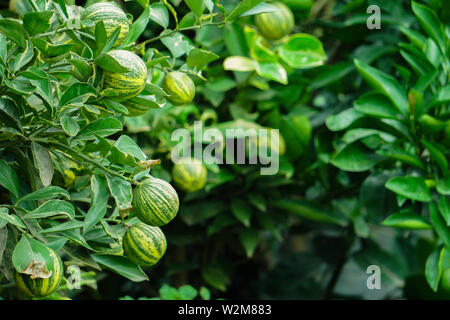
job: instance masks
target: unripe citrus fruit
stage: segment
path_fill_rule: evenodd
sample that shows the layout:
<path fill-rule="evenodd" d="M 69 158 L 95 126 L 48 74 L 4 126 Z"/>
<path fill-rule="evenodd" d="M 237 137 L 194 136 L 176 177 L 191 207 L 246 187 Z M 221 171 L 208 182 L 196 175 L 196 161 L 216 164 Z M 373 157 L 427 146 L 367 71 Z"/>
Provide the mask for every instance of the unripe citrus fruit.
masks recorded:
<path fill-rule="evenodd" d="M 191 102 L 195 95 L 195 87 L 194 83 L 190 77 L 186 74 L 182 72 L 177 71 L 173 71 L 166 75 L 163 81 L 162 86 L 165 91 L 169 96 L 168 98 L 173 104 L 180 105 L 186 104 Z"/>
<path fill-rule="evenodd" d="M 107 37 L 111 36 L 111 35 L 117 27 L 120 27 L 120 31 L 117 39 L 113 46 L 119 46 L 124 41 L 127 36 L 129 29 L 129 24 L 128 19 L 126 15 L 119 6 L 111 2 L 100 2 L 91 5 L 86 8 L 82 13 L 81 17 L 82 21 L 88 20 L 93 22 L 94 26 L 89 27 L 89 29 L 93 34 L 95 31 L 95 24 L 99 22 L 99 21 L 103 21 Z"/>
<path fill-rule="evenodd" d="M 119 96 L 118 99 L 127 99 L 137 96 L 145 87 L 147 76 L 147 69 L 145 64 L 140 57 L 130 51 L 124 50 L 114 50 L 107 53 L 114 58 L 123 66 L 129 69 L 126 73 L 116 73 L 108 71 L 104 71 L 104 88 L 111 88 L 115 90 Z"/>
<path fill-rule="evenodd" d="M 159 227 L 150 226 L 140 222 L 127 230 L 124 235 L 123 240 L 123 249 L 126 256 L 133 262 L 141 266 L 151 266 L 157 263 L 164 254 L 167 247 L 166 239 L 163 233 Z"/>
<path fill-rule="evenodd" d="M 262 36 L 270 40 L 278 40 L 289 34 L 292 30 L 295 24 L 294 17 L 292 12 L 285 4 L 278 2 L 272 2 L 271 5 L 276 7 L 280 10 L 269 12 L 261 13 L 255 16 L 255 24 Z"/>
<path fill-rule="evenodd" d="M 186 158 L 181 160 L 175 164 L 172 170 L 172 176 L 176 185 L 181 189 L 186 192 L 194 192 L 202 189 L 205 185 L 207 181 L 207 169 L 200 160 L 193 158 Z"/>
<path fill-rule="evenodd" d="M 177 214 L 179 207 L 179 201 L 178 196 L 174 188 L 167 182 L 158 178 L 150 178 L 143 181 L 133 190 L 133 211 L 140 220 L 145 223 L 152 226 L 161 226 L 170 222 Z"/>

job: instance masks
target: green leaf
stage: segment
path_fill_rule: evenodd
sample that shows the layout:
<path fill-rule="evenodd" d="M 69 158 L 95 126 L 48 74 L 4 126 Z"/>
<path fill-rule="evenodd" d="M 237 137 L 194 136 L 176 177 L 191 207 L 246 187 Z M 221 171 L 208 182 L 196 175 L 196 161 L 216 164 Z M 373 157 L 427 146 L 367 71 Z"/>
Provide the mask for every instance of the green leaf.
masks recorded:
<path fill-rule="evenodd" d="M 124 47 L 135 42 L 140 36 L 144 31 L 148 24 L 150 20 L 151 13 L 151 7 L 147 6 L 137 20 L 133 22 L 133 23 L 130 28 L 126 38 L 123 44 Z"/>
<path fill-rule="evenodd" d="M 203 13 L 205 7 L 204 4 L 204 0 L 184 0 L 189 9 L 194 12 L 194 13 L 197 17 L 201 17 Z"/>
<path fill-rule="evenodd" d="M 219 56 L 212 52 L 206 50 L 194 48 L 189 53 L 187 57 L 187 64 L 189 68 L 198 67 L 204 66 L 210 62 L 214 61 L 220 58 L 219 57 Z"/>
<path fill-rule="evenodd" d="M 39 234 L 52 233 L 56 233 L 62 231 L 78 229 L 82 227 L 83 227 L 84 222 L 77 220 L 73 220 L 66 222 L 62 223 L 58 223 L 58 224 L 52 227 L 41 230 L 38 232 Z"/>
<path fill-rule="evenodd" d="M 111 177 L 110 175 L 106 175 L 109 190 L 116 201 L 117 206 L 120 208 L 125 208 L 131 206 L 132 196 L 132 190 L 131 183 L 118 177 Z"/>
<path fill-rule="evenodd" d="M 45 200 L 52 199 L 63 196 L 64 197 L 69 200 L 70 198 L 70 194 L 65 190 L 59 187 L 55 186 L 49 186 L 40 189 L 28 194 L 21 198 L 16 202 L 19 202 L 37 200 Z"/>
<path fill-rule="evenodd" d="M 334 131 L 340 131 L 345 129 L 352 125 L 354 122 L 362 118 L 364 115 L 358 111 L 352 108 L 350 108 L 343 111 L 338 114 L 327 117 L 326 121 L 326 125 L 329 130 Z"/>
<path fill-rule="evenodd" d="M 406 116 L 408 113 L 408 108 L 409 104 L 407 96 L 405 89 L 401 86 L 395 78 L 376 69 L 356 59 L 354 61 L 356 67 L 359 72 L 368 83 L 376 89 L 379 90 L 388 97 L 391 101 L 397 108 L 399 112 Z"/>
<path fill-rule="evenodd" d="M 430 219 L 434 228 L 435 231 L 444 244 L 449 250 L 450 248 L 450 228 L 448 228 L 441 215 L 439 214 L 438 209 L 435 204 L 436 203 L 430 202 L 429 205 L 429 209 Z"/>
<path fill-rule="evenodd" d="M 44 264 L 46 269 L 40 272 L 40 270 L 32 270 L 31 274 L 27 273 L 31 275 L 31 277 L 35 277 L 42 278 L 50 276 L 47 274 L 46 276 L 42 273 L 54 271 L 54 264 L 53 257 L 49 248 L 47 248 L 44 244 L 25 235 L 23 235 L 21 239 L 17 244 L 13 251 L 12 260 L 14 267 L 17 272 L 21 273 L 27 269 L 31 262 L 39 262 Z"/>
<path fill-rule="evenodd" d="M 2 122 L 5 126 L 13 128 L 19 130 L 17 131 L 22 131 L 22 127 L 20 122 L 20 118 L 19 109 L 17 105 L 14 100 L 4 97 L 6 98 L 0 98 L 0 125 Z"/>
<path fill-rule="evenodd" d="M 225 291 L 227 286 L 228 278 L 226 274 L 218 267 L 210 266 L 206 266 L 208 267 L 204 267 L 202 271 L 202 275 L 205 281 L 211 286 L 221 291 Z"/>
<path fill-rule="evenodd" d="M 19 198 L 19 184 L 16 172 L 13 170 L 11 168 L 5 160 L 1 159 L 0 160 L 0 185 L 1 185 L 9 191 L 17 198 Z"/>
<path fill-rule="evenodd" d="M 354 66 L 352 63 L 345 61 L 346 62 L 341 62 L 334 65 L 328 65 L 324 66 L 318 74 L 312 81 L 310 85 L 311 90 L 313 90 L 324 87 L 341 79 L 343 79 L 350 73 L 354 70 Z"/>
<path fill-rule="evenodd" d="M 150 280 L 140 267 L 130 261 L 126 258 L 121 256 L 110 255 L 106 255 L 94 254 L 92 256 L 97 263 L 105 267 L 134 282 L 140 282 Z"/>
<path fill-rule="evenodd" d="M 104 53 L 100 55 L 95 59 L 95 62 L 98 66 L 107 71 L 120 74 L 123 73 L 128 72 L 129 70 L 126 66 L 122 66 L 116 59 L 107 53 Z"/>
<path fill-rule="evenodd" d="M 341 226 L 345 226 L 349 223 L 342 217 L 326 210 L 327 209 L 322 208 L 316 204 L 301 200 L 296 200 L 283 199 L 279 200 L 275 200 L 272 204 L 275 208 L 283 210 L 289 213 L 295 214 L 303 218 L 323 223 L 327 223 Z"/>
<path fill-rule="evenodd" d="M 26 65 L 33 59 L 34 55 L 33 46 L 31 42 L 27 40 L 26 45 L 26 47 L 23 52 L 19 55 L 17 57 L 15 61 L 14 60 L 13 72 L 17 72 L 18 71 Z"/>
<path fill-rule="evenodd" d="M 4 34 L 6 37 L 13 41 L 18 45 L 23 48 L 26 48 L 26 42 L 29 38 L 29 36 L 21 23 L 20 23 L 16 20 L 9 18 L 3 18 L 5 19 L 0 19 L 0 33 Z"/>
<path fill-rule="evenodd" d="M 161 3 L 155 3 L 150 6 L 150 19 L 155 22 L 161 26 L 165 29 L 168 27 L 170 21 L 169 18 L 169 14 L 167 8 Z"/>
<path fill-rule="evenodd" d="M 446 37 L 443 26 L 442 26 L 436 13 L 429 8 L 414 1 L 412 3 L 412 9 L 414 13 L 418 19 L 421 26 L 431 38 L 435 41 L 443 55 L 446 55 L 447 43 Z"/>
<path fill-rule="evenodd" d="M 166 284 L 164 284 L 159 290 L 159 294 L 162 300 L 178 300 L 181 298 L 177 289 Z"/>
<path fill-rule="evenodd" d="M 327 58 L 320 40 L 313 36 L 306 34 L 296 34 L 289 37 L 288 41 L 280 47 L 278 49 L 280 57 L 290 66 L 293 68 L 300 69 L 316 67 L 322 65 Z"/>
<path fill-rule="evenodd" d="M 431 253 L 427 259 L 425 267 L 425 276 L 428 283 L 434 292 L 436 292 L 438 288 L 442 272 L 442 266 L 443 262 L 442 260 L 443 254 L 443 250 L 440 246 Z"/>
<path fill-rule="evenodd" d="M 377 153 L 378 154 L 384 157 L 390 158 L 402 162 L 420 169 L 425 170 L 425 166 L 424 165 L 418 157 L 405 150 L 389 149 L 387 150 L 378 150 Z"/>
<path fill-rule="evenodd" d="M 56 216 L 64 216 L 72 220 L 75 216 L 75 210 L 72 204 L 66 201 L 62 200 L 49 200 L 36 209 L 29 213 L 24 216 L 24 219 L 38 219 L 51 217 Z"/>
<path fill-rule="evenodd" d="M 211 296 L 210 290 L 207 288 L 202 286 L 200 289 L 200 295 L 203 300 L 210 300 Z"/>
<path fill-rule="evenodd" d="M 256 69 L 256 62 L 246 57 L 236 56 L 232 56 L 226 58 L 223 63 L 223 66 L 225 70 L 241 71 L 245 72 L 250 71 L 252 71 Z"/>
<path fill-rule="evenodd" d="M 66 89 L 59 102 L 59 106 L 63 106 L 67 105 L 78 106 L 80 107 L 84 105 L 87 100 L 92 96 L 96 96 L 97 92 L 93 87 L 85 83 L 75 83 Z"/>
<path fill-rule="evenodd" d="M 3 220 L 17 227 L 22 228 L 26 230 L 27 228 L 26 226 L 18 216 L 14 214 L 8 214 L 8 209 L 3 207 L 0 207 L 0 221 Z"/>
<path fill-rule="evenodd" d="M 448 170 L 448 162 L 445 155 L 444 154 L 440 149 L 431 143 L 423 139 L 421 141 L 424 146 L 426 147 L 429 152 L 432 159 L 437 163 L 441 170 L 443 174 L 446 174 Z"/>
<path fill-rule="evenodd" d="M 107 35 L 105 26 L 103 20 L 100 21 L 95 24 L 95 41 L 97 49 L 98 52 L 102 52 L 105 45 L 107 41 Z"/>
<path fill-rule="evenodd" d="M 443 195 L 450 195 L 450 175 L 447 175 L 447 176 L 441 179 L 437 182 L 437 186 L 436 188 L 439 193 Z"/>
<path fill-rule="evenodd" d="M 276 62 L 256 62 L 255 67 L 257 74 L 261 76 L 278 82 L 283 84 L 287 84 L 288 80 L 287 79 L 287 75 L 286 71 L 282 65 Z"/>
<path fill-rule="evenodd" d="M 438 201 L 438 207 L 441 214 L 443 218 L 446 222 L 447 226 L 450 226 L 450 198 L 448 197 L 440 197 Z"/>
<path fill-rule="evenodd" d="M 48 150 L 39 144 L 33 141 L 31 144 L 31 147 L 33 155 L 34 162 L 38 170 L 43 186 L 49 186 L 51 183 L 53 177 L 54 171 L 53 163 L 50 154 Z"/>
<path fill-rule="evenodd" d="M 141 161 L 145 161 L 148 157 L 146 155 L 136 143 L 133 139 L 126 135 L 121 135 L 114 145 L 118 149 L 125 154 L 129 154 Z"/>
<path fill-rule="evenodd" d="M 395 213 L 391 215 L 381 223 L 386 226 L 407 229 L 415 230 L 428 229 L 432 229 L 432 227 L 425 218 L 417 214 L 410 212 L 398 212 L 400 213 Z"/>
<path fill-rule="evenodd" d="M 179 286 L 178 291 L 181 300 L 192 300 L 198 295 L 198 291 L 196 289 L 189 285 L 184 285 L 180 287 Z"/>
<path fill-rule="evenodd" d="M 60 123 L 62 127 L 62 128 L 68 135 L 73 137 L 77 135 L 80 129 L 78 122 L 72 117 L 65 115 L 60 118 Z"/>
<path fill-rule="evenodd" d="M 364 150 L 359 144 L 355 143 L 346 146 L 346 147 L 336 153 L 331 160 L 332 164 L 342 170 L 353 172 L 361 172 L 366 171 L 370 169 L 376 165 L 380 160 L 379 156 Z"/>
<path fill-rule="evenodd" d="M 371 92 L 361 96 L 354 104 L 355 110 L 364 114 L 375 117 L 380 118 L 397 118 L 398 114 L 397 110 L 390 100 L 383 95 L 375 92 Z"/>
<path fill-rule="evenodd" d="M 49 30 L 51 26 L 51 20 L 55 11 L 41 11 L 39 12 L 27 12 L 23 17 L 23 25 L 30 35 L 33 36 L 38 34 L 43 33 Z"/>
<path fill-rule="evenodd" d="M 404 197 L 410 199 L 418 201 L 427 202 L 431 201 L 432 199 L 430 191 L 427 186 L 423 177 L 404 176 L 402 177 L 394 177 L 386 182 L 385 187 L 391 191 Z"/>
<path fill-rule="evenodd" d="M 191 51 L 194 47 L 191 40 L 183 34 L 179 32 L 177 32 L 170 36 L 164 36 L 167 34 L 171 33 L 171 30 L 168 29 L 160 34 L 165 37 L 160 40 L 169 50 L 174 57 L 178 58 Z"/>
<path fill-rule="evenodd" d="M 261 3 L 264 0 L 246 0 L 239 2 L 239 3 L 230 13 L 226 18 L 225 21 L 230 22 L 236 19 L 242 15 L 247 11 L 252 9 L 254 7 Z"/>
<path fill-rule="evenodd" d="M 259 243 L 259 231 L 253 228 L 249 228 L 251 229 L 245 229 L 239 232 L 239 236 L 241 243 L 243 246 L 245 250 L 247 257 L 250 258 L 252 257 Z"/>
<path fill-rule="evenodd" d="M 109 136 L 117 132 L 122 130 L 122 123 L 115 118 L 109 117 L 101 118 L 92 122 L 80 130 L 79 134 L 78 134 L 77 138 L 82 139 L 95 139 L 95 135 L 93 133 L 101 137 Z"/>
<path fill-rule="evenodd" d="M 249 227 L 252 214 L 252 211 L 250 206 L 244 200 L 240 199 L 232 199 L 231 204 L 231 210 L 236 219 L 240 221 L 244 226 Z"/>
<path fill-rule="evenodd" d="M 85 218 L 84 223 L 83 229 L 84 233 L 88 231 L 91 227 L 98 223 L 105 215 L 107 211 L 108 202 L 109 196 L 109 192 L 107 182 L 105 178 L 101 176 L 97 175 L 92 175 L 90 183 L 91 191 L 91 200 L 90 207 Z"/>

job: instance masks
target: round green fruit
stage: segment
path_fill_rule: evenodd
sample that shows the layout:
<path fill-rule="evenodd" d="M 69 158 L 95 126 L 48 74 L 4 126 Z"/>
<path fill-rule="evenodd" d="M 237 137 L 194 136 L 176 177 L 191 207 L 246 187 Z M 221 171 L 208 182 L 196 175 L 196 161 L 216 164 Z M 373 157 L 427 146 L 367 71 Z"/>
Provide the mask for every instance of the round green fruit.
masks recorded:
<path fill-rule="evenodd" d="M 63 264 L 60 258 L 53 250 L 49 248 L 52 259 L 52 266 L 47 266 L 49 271 L 51 271 L 50 277 L 46 278 L 38 278 L 32 279 L 30 275 L 16 272 L 14 273 L 14 277 L 17 287 L 23 292 L 27 295 L 31 297 L 44 297 L 49 295 L 53 293 L 58 287 L 63 277 Z"/>
<path fill-rule="evenodd" d="M 295 23 L 293 14 L 291 10 L 284 4 L 279 2 L 272 2 L 271 5 L 276 7 L 280 10 L 269 12 L 261 13 L 255 16 L 255 24 L 262 36 L 267 39 L 272 40 L 278 40 L 291 33 L 293 29 Z"/>
<path fill-rule="evenodd" d="M 186 192 L 194 192 L 202 189 L 205 185 L 207 181 L 207 170 L 203 163 L 197 159 L 193 158 L 188 159 L 182 159 L 177 163 L 174 166 L 172 170 L 172 176 L 175 183 L 179 188 Z"/>
<path fill-rule="evenodd" d="M 179 207 L 179 201 L 178 196 L 174 188 L 167 182 L 158 178 L 150 178 L 143 181 L 133 190 L 133 211 L 140 220 L 145 223 L 152 226 L 160 226 L 165 225 L 171 221 L 177 214 Z"/>
<path fill-rule="evenodd" d="M 165 91 L 169 96 L 168 98 L 173 104 L 177 105 L 181 105 L 189 103 L 194 99 L 195 93 L 195 87 L 194 83 L 190 77 L 186 74 L 182 72 L 177 71 L 173 71 L 166 75 L 163 81 L 162 86 Z"/>
<path fill-rule="evenodd" d="M 132 101 L 128 100 L 125 102 L 123 102 L 123 105 L 127 108 L 128 112 L 127 116 L 132 117 L 134 117 L 142 115 L 146 113 L 146 112 L 149 108 L 149 106 L 146 106 L 141 103 L 139 103 Z"/>
<path fill-rule="evenodd" d="M 95 26 L 99 21 L 103 21 L 107 37 L 111 35 L 117 27 L 120 27 L 120 31 L 117 39 L 113 46 L 117 46 L 122 44 L 127 36 L 129 29 L 129 23 L 128 19 L 126 15 L 119 6 L 112 2 L 101 2 L 90 5 L 82 12 L 81 19 L 83 22 L 88 20 L 94 23 L 94 25 L 89 27 L 89 29 L 93 34 L 95 31 Z"/>
<path fill-rule="evenodd" d="M 137 96 L 145 87 L 147 76 L 147 69 L 145 64 L 140 57 L 130 51 L 124 50 L 114 50 L 107 53 L 112 57 L 119 62 L 119 64 L 129 69 L 126 73 L 115 73 L 108 71 L 104 71 L 104 87 L 114 89 L 118 95 L 118 99 L 128 99 Z"/>
<path fill-rule="evenodd" d="M 164 254 L 167 247 L 166 239 L 163 233 L 159 227 L 150 226 L 140 222 L 127 230 L 124 235 L 123 240 L 123 249 L 126 256 L 133 262 L 141 266 L 151 266 L 157 263 Z"/>

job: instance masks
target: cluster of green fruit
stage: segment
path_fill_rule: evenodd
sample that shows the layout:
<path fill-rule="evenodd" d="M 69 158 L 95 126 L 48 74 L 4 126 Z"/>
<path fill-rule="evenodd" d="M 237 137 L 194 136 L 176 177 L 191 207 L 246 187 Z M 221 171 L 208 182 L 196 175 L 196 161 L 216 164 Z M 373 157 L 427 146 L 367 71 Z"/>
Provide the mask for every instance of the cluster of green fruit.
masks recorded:
<path fill-rule="evenodd" d="M 123 237 L 123 246 L 124 254 L 132 261 L 141 266 L 151 266 L 158 262 L 165 252 L 167 245 L 165 236 L 159 227 L 168 223 L 176 216 L 179 206 L 178 196 L 174 188 L 166 181 L 156 178 L 149 178 L 141 182 L 133 191 L 133 212 L 141 221 L 127 229 Z M 82 11 L 81 19 L 91 34 L 95 34 L 95 25 L 102 20 L 108 38 L 120 26 L 120 31 L 112 50 L 107 53 L 122 66 L 129 70 L 124 73 L 117 73 L 109 71 L 104 71 L 103 89 L 113 89 L 116 94 L 115 98 L 128 108 L 129 116 L 139 116 L 147 111 L 147 107 L 128 101 L 142 92 L 146 88 L 148 70 L 144 61 L 132 51 L 115 49 L 123 43 L 127 36 L 130 26 L 127 16 L 115 2 L 101 2 L 91 5 Z M 45 268 L 50 271 L 44 277 L 33 277 L 28 274 L 15 272 L 16 286 L 29 296 L 43 297 L 52 294 L 58 287 L 63 278 L 64 268 L 60 257 L 52 249 L 48 248 L 52 258 L 47 261 Z M 182 72 L 172 71 L 165 76 L 162 86 L 168 95 L 167 99 L 174 104 L 181 105 L 191 102 L 195 94 L 195 85 L 189 76 Z M 60 168 L 54 178 L 53 184 L 67 188 L 74 184 L 76 174 L 69 168 Z M 32 11 L 27 2 L 17 0 L 10 3 L 10 8 L 20 16 L 27 12 Z M 206 169 L 202 167 L 201 174 L 205 182 L 195 184 L 195 188 L 186 183 L 183 177 L 177 180 L 183 188 L 191 190 L 203 186 L 206 181 Z"/>

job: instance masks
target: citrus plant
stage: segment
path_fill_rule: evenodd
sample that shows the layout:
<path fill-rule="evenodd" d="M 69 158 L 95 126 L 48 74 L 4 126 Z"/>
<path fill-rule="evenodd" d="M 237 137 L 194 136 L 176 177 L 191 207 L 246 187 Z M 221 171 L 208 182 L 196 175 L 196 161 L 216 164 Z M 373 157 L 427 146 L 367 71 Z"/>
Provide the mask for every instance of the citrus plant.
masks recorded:
<path fill-rule="evenodd" d="M 11 281 L 7 287 L 14 288 L 13 280 L 25 296 L 65 298 L 72 284 L 64 272 L 74 266 L 82 267 L 80 283 L 95 286 L 91 270 L 109 269 L 132 281 L 138 282 L 149 279 L 141 267 L 156 264 L 166 251 L 166 238 L 159 227 L 167 224 L 176 216 L 178 209 L 178 194 L 168 183 L 151 175 L 149 170 L 160 162 L 149 158 L 123 130 L 124 116 L 135 116 L 152 108 L 159 108 L 172 101 L 185 103 L 193 98 L 195 89 L 189 75 L 201 77 L 195 66 L 217 57 L 212 53 L 197 47 L 180 32 L 213 25 L 220 26 L 226 22 L 223 14 L 213 14 L 214 3 L 209 1 L 204 5 L 194 1 L 187 1 L 189 12 L 179 21 L 176 10 L 166 1 L 151 4 L 147 1 L 128 1 L 127 7 L 115 2 L 89 2 L 86 7 L 77 6 L 71 1 L 18 0 L 10 3 L 10 11 L 3 12 L 0 21 L 0 66 L 2 77 L 0 88 L 1 129 L 0 140 L 0 180 L 2 199 L 0 207 L 0 253 L 2 281 Z M 159 34 L 138 44 L 136 42 L 150 24 L 159 26 Z M 163 54 L 151 45 L 156 40 L 166 43 L 171 52 Z M 153 70 L 168 72 L 163 86 L 154 80 Z M 257 4 L 236 7 L 235 18 Z M 187 59 L 189 67 L 179 57 L 189 52 Z M 12 296 L 19 294 L 13 290 L 8 293 Z"/>

